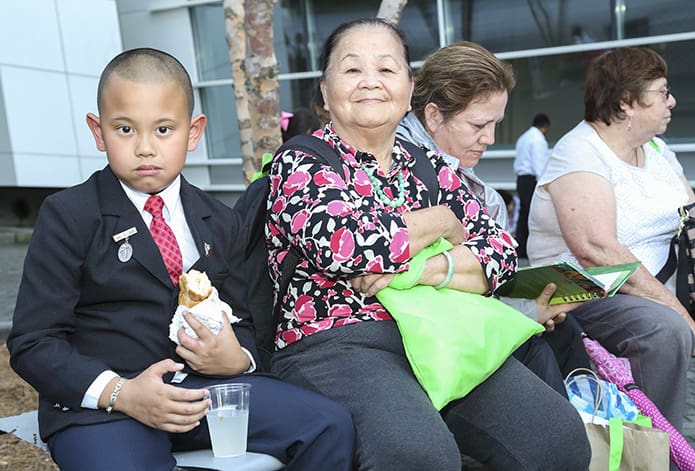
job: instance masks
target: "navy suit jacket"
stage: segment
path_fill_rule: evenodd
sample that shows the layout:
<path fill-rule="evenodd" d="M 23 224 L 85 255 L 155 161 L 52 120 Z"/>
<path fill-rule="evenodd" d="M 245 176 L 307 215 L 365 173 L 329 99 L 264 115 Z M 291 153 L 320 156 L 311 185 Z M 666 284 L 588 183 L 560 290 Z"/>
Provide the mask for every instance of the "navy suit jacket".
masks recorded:
<path fill-rule="evenodd" d="M 178 290 L 171 282 L 160 254 L 140 214 L 126 195 L 112 170 L 107 166 L 80 185 L 49 196 L 41 207 L 27 254 L 8 343 L 12 367 L 39 392 L 39 421 L 41 437 L 45 440 L 53 433 L 71 425 L 105 422 L 125 418 L 121 414 L 81 408 L 81 402 L 88 387 L 102 371 L 109 369 L 131 379 L 157 361 L 168 358 L 181 361 L 174 352 L 176 345 L 168 339 L 168 326 L 177 305 Z M 182 177 L 180 194 L 185 216 L 201 257 L 192 268 L 206 272 L 223 300 L 232 306 L 235 315 L 243 320 L 232 327 L 241 345 L 250 351 L 258 363 L 253 327 L 246 304 L 243 272 L 239 269 L 244 255 L 242 226 L 237 212 L 188 183 Z M 133 227 L 138 231 L 128 239 L 133 248 L 132 258 L 124 263 L 118 260 L 118 248 L 123 242 L 115 242 L 112 236 Z"/>

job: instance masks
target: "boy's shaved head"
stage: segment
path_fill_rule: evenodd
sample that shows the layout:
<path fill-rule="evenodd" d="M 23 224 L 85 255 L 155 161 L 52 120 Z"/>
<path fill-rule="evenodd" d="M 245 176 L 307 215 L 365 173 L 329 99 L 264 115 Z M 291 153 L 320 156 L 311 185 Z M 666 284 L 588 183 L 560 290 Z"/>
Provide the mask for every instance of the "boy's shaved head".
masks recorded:
<path fill-rule="evenodd" d="M 110 61 L 102 73 L 98 86 L 97 104 L 100 115 L 102 107 L 102 94 L 110 79 L 114 74 L 124 79 L 135 82 L 175 82 L 180 85 L 186 96 L 189 114 L 192 115 L 194 104 L 193 91 L 189 74 L 180 62 L 172 56 L 162 51 L 150 48 L 139 48 L 122 52 Z"/>

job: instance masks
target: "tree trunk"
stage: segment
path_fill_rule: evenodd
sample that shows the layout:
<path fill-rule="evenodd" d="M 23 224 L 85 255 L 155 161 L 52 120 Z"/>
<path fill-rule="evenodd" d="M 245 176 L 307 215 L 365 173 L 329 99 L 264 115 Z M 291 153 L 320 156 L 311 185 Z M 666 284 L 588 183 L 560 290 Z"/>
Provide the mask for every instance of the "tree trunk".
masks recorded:
<path fill-rule="evenodd" d="M 260 170 L 262 153 L 267 152 L 273 153 L 281 143 L 281 136 L 279 124 L 279 86 L 277 78 L 279 69 L 274 52 L 272 22 L 273 0 L 224 0 L 223 5 L 225 17 L 226 35 L 231 65 L 239 128 L 245 181 L 248 185 L 253 174 Z"/>
<path fill-rule="evenodd" d="M 407 3 L 407 0 L 382 0 L 377 14 L 377 18 L 383 18 L 397 24 L 399 23 L 401 15 Z"/>
<path fill-rule="evenodd" d="M 251 125 L 254 142 L 254 155 L 256 168 L 260 170 L 260 164 L 263 152 L 273 153 L 282 143 L 279 119 L 280 115 L 279 104 L 279 87 L 278 78 L 279 68 L 274 51 L 273 32 L 273 5 L 276 0 L 245 0 L 246 16 L 245 20 L 246 30 L 246 49 L 245 68 L 248 80 L 249 106 Z"/>
<path fill-rule="evenodd" d="M 246 34 L 244 24 L 245 19 L 243 0 L 224 0 L 223 5 L 225 20 L 226 39 L 232 71 L 233 85 L 237 112 L 238 126 L 240 133 L 240 142 L 242 154 L 242 167 L 246 181 L 248 176 L 254 172 L 253 151 L 253 139 L 249 112 L 247 88 L 243 62 L 246 54 Z"/>

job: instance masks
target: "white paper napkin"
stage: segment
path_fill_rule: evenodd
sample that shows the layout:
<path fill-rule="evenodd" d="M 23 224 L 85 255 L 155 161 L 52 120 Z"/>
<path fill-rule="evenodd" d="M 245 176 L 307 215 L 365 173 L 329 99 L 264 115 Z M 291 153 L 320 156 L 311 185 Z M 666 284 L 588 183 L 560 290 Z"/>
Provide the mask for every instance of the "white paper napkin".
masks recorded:
<path fill-rule="evenodd" d="M 217 289 L 213 287 L 212 292 L 208 298 L 191 308 L 183 305 L 178 306 L 172 318 L 169 328 L 169 339 L 179 345 L 178 331 L 182 326 L 188 335 L 194 338 L 198 338 L 197 334 L 184 319 L 183 314 L 186 310 L 191 313 L 204 325 L 215 334 L 219 334 L 225 321 L 222 313 L 224 312 L 231 323 L 238 323 L 241 319 L 233 315 L 231 307 L 219 298 Z"/>

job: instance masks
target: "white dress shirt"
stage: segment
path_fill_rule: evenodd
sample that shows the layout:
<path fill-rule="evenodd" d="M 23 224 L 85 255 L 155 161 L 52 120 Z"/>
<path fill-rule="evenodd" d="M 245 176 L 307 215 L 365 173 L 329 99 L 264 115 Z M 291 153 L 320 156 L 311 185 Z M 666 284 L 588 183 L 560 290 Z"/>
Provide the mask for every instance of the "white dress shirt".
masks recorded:
<path fill-rule="evenodd" d="M 538 178 L 543 172 L 549 156 L 548 148 L 548 144 L 544 134 L 536 126 L 532 126 L 520 136 L 516 143 L 515 149 L 516 153 L 514 164 L 514 171 L 517 176 L 524 175 L 532 175 Z"/>

